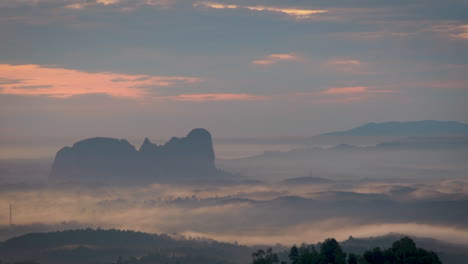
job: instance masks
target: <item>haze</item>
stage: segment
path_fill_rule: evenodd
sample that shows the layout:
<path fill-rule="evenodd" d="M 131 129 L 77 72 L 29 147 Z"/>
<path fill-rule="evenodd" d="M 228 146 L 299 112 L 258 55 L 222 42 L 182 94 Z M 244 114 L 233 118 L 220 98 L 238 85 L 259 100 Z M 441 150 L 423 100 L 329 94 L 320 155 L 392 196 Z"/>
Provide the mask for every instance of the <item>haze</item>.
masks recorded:
<path fill-rule="evenodd" d="M 468 245 L 468 76 L 468 3 L 462 0 L 388 1 L 225 0 L 213 1 L 172 0 L 1 0 L 0 5 L 0 241 L 30 232 L 92 227 L 127 229 L 180 236 L 203 237 L 251 245 L 268 244 L 316 243 L 330 236 L 342 240 L 350 236 L 367 237 L 396 232 Z M 9 222 L 9 204 L 13 206 L 13 226 Z M 77 142 L 89 139 L 82 150 Z"/>

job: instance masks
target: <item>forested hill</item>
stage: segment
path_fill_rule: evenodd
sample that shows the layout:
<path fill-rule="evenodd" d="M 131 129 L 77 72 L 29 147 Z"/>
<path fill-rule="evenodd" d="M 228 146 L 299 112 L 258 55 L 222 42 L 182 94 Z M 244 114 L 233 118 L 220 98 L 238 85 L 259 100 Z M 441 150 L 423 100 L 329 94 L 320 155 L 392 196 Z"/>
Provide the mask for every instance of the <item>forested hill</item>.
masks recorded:
<path fill-rule="evenodd" d="M 146 259 L 157 259 L 159 263 L 189 263 L 193 264 L 228 263 L 246 263 L 250 260 L 251 248 L 234 244 L 224 243 L 206 239 L 175 239 L 167 236 L 130 231 L 90 229 L 42 233 L 32 233 L 10 239 L 0 244 L 0 261 L 8 262 L 32 260 L 42 264 L 84 263 L 114 263 L 120 255 L 123 259 L 145 256 Z"/>
<path fill-rule="evenodd" d="M 0 264 L 15 264 L 19 261 L 33 261 L 28 263 L 53 264 L 65 263 L 76 264 L 148 264 L 152 263 L 181 264 L 245 264 L 253 262 L 252 253 L 258 253 L 259 247 L 249 247 L 236 244 L 218 242 L 210 239 L 190 238 L 184 238 L 176 239 L 164 234 L 161 235 L 130 231 L 94 229 L 81 229 L 42 233 L 32 233 L 12 238 L 0 243 Z M 464 264 L 468 256 L 468 247 L 453 245 L 436 240 L 416 237 L 414 240 L 418 246 L 429 252 L 434 251 L 444 264 Z M 339 244 L 343 252 L 349 257 L 351 253 L 360 256 L 364 256 L 366 251 L 372 250 L 377 246 L 384 252 L 405 235 L 392 234 L 384 236 L 369 238 L 351 238 Z M 289 251 L 278 251 L 278 263 L 285 261 L 290 264 Z M 315 247 L 318 255 L 323 243 L 312 245 L 307 245 L 307 248 Z M 297 245 L 299 253 L 302 245 Z"/>

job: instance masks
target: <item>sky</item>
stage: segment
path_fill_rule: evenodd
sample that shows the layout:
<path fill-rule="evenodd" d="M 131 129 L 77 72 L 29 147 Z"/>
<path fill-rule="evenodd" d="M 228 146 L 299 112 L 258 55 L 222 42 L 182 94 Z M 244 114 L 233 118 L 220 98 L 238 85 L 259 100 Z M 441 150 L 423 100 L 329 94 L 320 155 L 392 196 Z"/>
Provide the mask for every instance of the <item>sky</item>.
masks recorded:
<path fill-rule="evenodd" d="M 100 136 L 135 139 L 166 139 L 172 136 L 185 136 L 192 128 L 201 127 L 208 129 L 215 137 L 282 137 L 309 136 L 334 130 L 348 129 L 369 122 L 421 120 L 430 119 L 468 122 L 466 99 L 468 94 L 468 2 L 461 0 L 432 0 L 332 1 L 226 0 L 212 1 L 164 0 L 1 0 L 0 6 L 0 145 L 17 144 L 37 144 L 54 141 L 70 142 L 89 137 Z"/>

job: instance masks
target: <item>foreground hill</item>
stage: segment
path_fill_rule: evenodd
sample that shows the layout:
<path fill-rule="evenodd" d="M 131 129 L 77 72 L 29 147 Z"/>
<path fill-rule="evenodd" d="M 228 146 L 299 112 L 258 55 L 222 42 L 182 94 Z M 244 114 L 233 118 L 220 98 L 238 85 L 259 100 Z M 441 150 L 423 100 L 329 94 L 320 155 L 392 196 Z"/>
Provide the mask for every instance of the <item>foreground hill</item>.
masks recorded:
<path fill-rule="evenodd" d="M 159 263 L 189 263 L 193 264 L 228 263 L 247 263 L 250 258 L 251 249 L 245 246 L 217 242 L 212 240 L 190 239 L 175 239 L 168 236 L 129 231 L 111 230 L 101 230 L 85 229 L 43 233 L 32 233 L 10 239 L 0 244 L 0 261 L 35 261 L 42 264 L 69 263 L 73 264 L 106 263 L 111 263 L 116 261 L 119 256 L 125 259 L 144 256 L 148 259 L 158 259 Z"/>
<path fill-rule="evenodd" d="M 258 247 L 248 247 L 235 244 L 218 242 L 208 239 L 175 239 L 167 236 L 130 231 L 91 229 L 41 233 L 32 233 L 12 238 L 0 243 L 0 261 L 8 262 L 23 261 L 33 261 L 43 264 L 69 263 L 74 264 L 88 263 L 104 264 L 116 263 L 119 258 L 128 261 L 127 263 L 172 263 L 189 264 L 250 263 L 252 252 L 258 251 Z M 468 247 L 449 244 L 433 239 L 413 237 L 414 241 L 421 247 L 436 252 L 444 264 L 463 264 L 468 257 Z M 390 234 L 385 236 L 366 238 L 355 238 L 351 237 L 347 240 L 339 243 L 345 253 L 362 254 L 367 250 L 377 247 L 384 249 L 391 247 L 393 242 L 405 236 L 398 234 Z M 287 250 L 278 254 L 283 261 L 287 259 Z M 321 246 L 317 243 L 316 248 Z"/>
<path fill-rule="evenodd" d="M 468 134 L 468 124 L 452 121 L 443 121 L 425 120 L 423 121 L 397 122 L 369 123 L 349 130 L 332 132 L 323 134 L 320 136 L 401 136 L 405 137 L 410 136 L 430 136 L 453 135 L 461 135 Z"/>

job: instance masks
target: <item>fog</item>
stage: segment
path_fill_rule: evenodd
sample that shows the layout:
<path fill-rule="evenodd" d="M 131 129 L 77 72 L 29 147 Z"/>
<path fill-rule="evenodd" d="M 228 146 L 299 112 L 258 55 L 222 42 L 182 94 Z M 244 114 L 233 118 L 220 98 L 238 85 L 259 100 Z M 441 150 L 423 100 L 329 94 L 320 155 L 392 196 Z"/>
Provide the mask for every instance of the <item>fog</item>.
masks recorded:
<path fill-rule="evenodd" d="M 467 151 L 465 147 L 437 148 L 411 148 L 349 147 L 323 148 L 305 145 L 299 149 L 267 153 L 248 158 L 232 159 L 218 159 L 216 163 L 218 168 L 240 177 L 255 180 L 250 183 L 226 184 L 163 184 L 155 183 L 146 185 L 122 186 L 112 184 L 96 185 L 85 183 L 58 183 L 49 180 L 50 160 L 3 160 L 1 164 L 2 172 L 0 199 L 0 239 L 4 240 L 13 236 L 35 231 L 61 230 L 86 227 L 127 229 L 155 233 L 165 233 L 175 237 L 206 237 L 222 241 L 249 244 L 289 244 L 305 242 L 312 243 L 331 236 L 341 240 L 350 236 L 359 237 L 375 236 L 395 232 L 428 237 L 468 245 L 468 167 L 465 163 Z M 13 226 L 9 226 L 9 204 L 12 204 Z"/>

